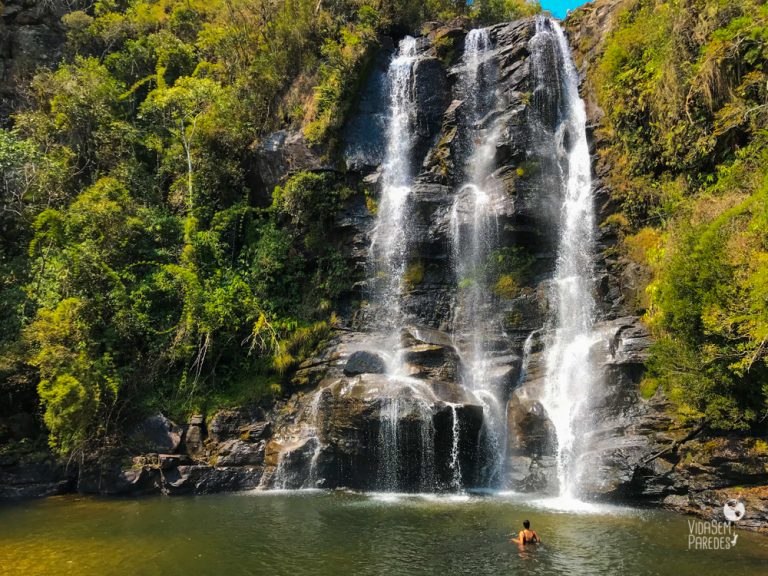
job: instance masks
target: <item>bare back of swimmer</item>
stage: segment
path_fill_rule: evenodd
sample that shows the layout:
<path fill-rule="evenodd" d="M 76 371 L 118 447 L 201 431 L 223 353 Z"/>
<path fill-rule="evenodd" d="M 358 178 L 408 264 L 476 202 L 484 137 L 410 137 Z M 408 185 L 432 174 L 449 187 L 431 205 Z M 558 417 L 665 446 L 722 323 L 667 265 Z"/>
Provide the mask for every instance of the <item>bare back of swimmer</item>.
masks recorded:
<path fill-rule="evenodd" d="M 530 529 L 530 523 L 528 520 L 524 520 L 523 523 L 524 529 L 518 533 L 517 538 L 512 538 L 511 541 L 517 543 L 522 546 L 529 544 L 536 544 L 541 543 L 541 539 L 536 532 Z"/>

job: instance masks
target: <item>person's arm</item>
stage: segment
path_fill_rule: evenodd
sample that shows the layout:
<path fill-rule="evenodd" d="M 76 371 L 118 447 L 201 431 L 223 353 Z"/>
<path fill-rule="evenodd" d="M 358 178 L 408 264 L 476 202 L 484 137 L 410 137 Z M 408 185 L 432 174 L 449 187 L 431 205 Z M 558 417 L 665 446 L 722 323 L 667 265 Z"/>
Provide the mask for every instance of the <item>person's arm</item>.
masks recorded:
<path fill-rule="evenodd" d="M 537 543 L 541 543 L 542 542 L 540 536 L 534 531 L 533 530 L 533 534 L 535 538 Z"/>
<path fill-rule="evenodd" d="M 514 537 L 510 539 L 510 542 L 519 543 L 517 544 L 522 544 L 522 540 L 521 538 L 522 532 L 519 532 L 517 537 Z"/>

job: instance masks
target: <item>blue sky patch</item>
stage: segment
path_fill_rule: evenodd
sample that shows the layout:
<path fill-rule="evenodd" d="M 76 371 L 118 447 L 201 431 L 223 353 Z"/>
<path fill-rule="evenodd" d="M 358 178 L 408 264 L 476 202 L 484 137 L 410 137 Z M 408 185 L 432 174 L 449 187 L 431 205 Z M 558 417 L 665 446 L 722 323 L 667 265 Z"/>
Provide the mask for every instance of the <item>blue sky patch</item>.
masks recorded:
<path fill-rule="evenodd" d="M 541 5 L 544 10 L 549 10 L 556 18 L 565 18 L 567 10 L 571 9 L 571 10 L 586 3 L 584 0 L 540 0 Z"/>

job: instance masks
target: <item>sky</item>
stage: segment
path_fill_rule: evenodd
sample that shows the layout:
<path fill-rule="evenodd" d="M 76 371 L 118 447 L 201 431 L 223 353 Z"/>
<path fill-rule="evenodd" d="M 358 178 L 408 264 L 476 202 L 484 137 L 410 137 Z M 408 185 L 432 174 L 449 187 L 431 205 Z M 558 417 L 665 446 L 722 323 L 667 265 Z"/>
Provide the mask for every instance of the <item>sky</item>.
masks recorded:
<path fill-rule="evenodd" d="M 568 9 L 573 9 L 587 2 L 584 0 L 540 0 L 540 3 L 543 9 L 551 11 L 553 15 L 559 18 L 564 18 Z"/>

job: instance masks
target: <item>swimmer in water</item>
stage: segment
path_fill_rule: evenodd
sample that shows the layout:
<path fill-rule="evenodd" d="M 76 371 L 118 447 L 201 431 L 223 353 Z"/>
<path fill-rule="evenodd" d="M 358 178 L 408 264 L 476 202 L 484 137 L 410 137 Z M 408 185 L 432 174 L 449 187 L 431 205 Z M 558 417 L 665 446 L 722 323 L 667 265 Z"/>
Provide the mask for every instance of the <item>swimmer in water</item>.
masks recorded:
<path fill-rule="evenodd" d="M 528 544 L 536 544 L 541 543 L 541 540 L 536 532 L 530 529 L 530 524 L 529 520 L 524 520 L 523 523 L 524 529 L 518 533 L 517 538 L 513 538 L 509 541 L 517 543 L 521 546 Z"/>

